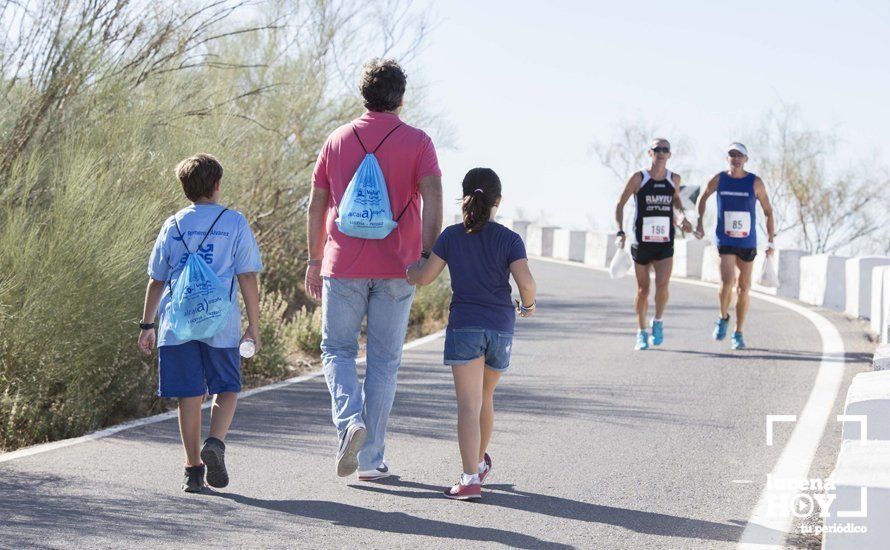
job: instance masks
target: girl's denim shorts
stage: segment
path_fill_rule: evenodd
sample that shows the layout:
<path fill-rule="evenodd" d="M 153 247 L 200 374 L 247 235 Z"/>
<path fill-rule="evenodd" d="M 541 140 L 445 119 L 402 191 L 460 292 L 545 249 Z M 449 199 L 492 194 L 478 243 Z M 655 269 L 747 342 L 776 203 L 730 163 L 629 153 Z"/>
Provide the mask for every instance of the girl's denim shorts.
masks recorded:
<path fill-rule="evenodd" d="M 444 365 L 461 365 L 483 356 L 485 357 L 485 365 L 493 370 L 504 371 L 509 367 L 512 344 L 513 334 L 494 330 L 472 327 L 474 328 L 447 328 L 444 349 Z"/>

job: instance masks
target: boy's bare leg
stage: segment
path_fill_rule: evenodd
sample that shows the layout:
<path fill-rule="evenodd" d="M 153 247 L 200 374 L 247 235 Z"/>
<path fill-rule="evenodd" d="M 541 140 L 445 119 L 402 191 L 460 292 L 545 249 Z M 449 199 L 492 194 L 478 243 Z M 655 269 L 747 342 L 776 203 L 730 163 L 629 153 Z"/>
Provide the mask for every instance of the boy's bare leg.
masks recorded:
<path fill-rule="evenodd" d="M 237 403 L 237 393 L 233 392 L 224 392 L 214 396 L 214 400 L 211 409 L 211 419 L 209 436 L 224 441 L 233 419 Z"/>
<path fill-rule="evenodd" d="M 197 466 L 203 463 L 200 457 L 201 433 L 201 407 L 203 400 L 203 396 L 196 397 L 180 398 L 178 408 L 179 423 L 182 441 L 186 457 L 186 466 Z"/>
<path fill-rule="evenodd" d="M 237 393 L 233 392 L 224 392 L 214 396 L 214 400 L 211 409 L 211 419 L 209 436 L 224 441 L 234 416 L 237 403 Z"/>
<path fill-rule="evenodd" d="M 718 292 L 720 305 L 720 312 L 721 318 L 726 318 L 731 306 L 733 290 L 735 281 L 736 259 L 736 255 L 720 255 L 721 285 Z"/>
<path fill-rule="evenodd" d="M 754 262 L 745 262 L 740 259 L 736 261 L 739 271 L 737 286 L 738 297 L 736 307 L 736 326 L 735 331 L 742 332 L 750 301 L 749 294 L 751 283 Z"/>
<path fill-rule="evenodd" d="M 662 319 L 669 299 L 669 286 L 673 262 L 673 257 L 653 262 L 653 266 L 655 274 L 655 283 L 656 287 L 655 296 L 655 318 Z"/>
<path fill-rule="evenodd" d="M 493 400 L 493 395 L 497 384 L 501 375 L 500 372 L 485 367 L 483 378 L 483 397 L 480 418 L 480 445 L 478 462 L 482 462 L 492 435 L 494 419 Z"/>
<path fill-rule="evenodd" d="M 464 473 L 471 475 L 476 474 L 478 469 L 478 460 L 481 439 L 480 426 L 480 416 L 483 398 L 483 383 L 484 357 L 479 357 L 466 364 L 452 366 L 458 409 L 458 440 L 462 461 Z"/>
<path fill-rule="evenodd" d="M 634 261 L 634 266 L 637 283 L 637 293 L 635 297 L 635 307 L 638 317 L 639 330 L 646 330 L 647 326 L 646 319 L 648 308 L 648 299 L 650 284 L 649 265 L 640 265 Z"/>

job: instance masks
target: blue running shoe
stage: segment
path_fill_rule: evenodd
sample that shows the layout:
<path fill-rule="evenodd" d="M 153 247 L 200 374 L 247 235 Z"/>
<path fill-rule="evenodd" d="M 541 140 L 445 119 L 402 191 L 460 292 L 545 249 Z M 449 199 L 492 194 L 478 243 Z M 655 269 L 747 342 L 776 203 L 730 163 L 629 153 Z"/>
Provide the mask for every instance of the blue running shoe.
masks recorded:
<path fill-rule="evenodd" d="M 635 350 L 645 350 L 649 348 L 648 335 L 647 331 L 643 330 L 639 330 L 637 337 L 637 341 L 635 346 Z"/>
<path fill-rule="evenodd" d="M 745 349 L 746 347 L 743 337 L 741 332 L 735 331 L 732 336 L 732 349 L 734 350 Z"/>
<path fill-rule="evenodd" d="M 729 317 L 728 314 L 726 318 L 721 318 L 716 322 L 716 326 L 713 333 L 713 338 L 719 341 L 724 339 L 727 333 Z"/>
<path fill-rule="evenodd" d="M 655 321 L 653 320 L 651 325 L 652 329 L 652 343 L 654 346 L 658 346 L 662 344 L 664 339 L 663 330 L 663 321 Z"/>

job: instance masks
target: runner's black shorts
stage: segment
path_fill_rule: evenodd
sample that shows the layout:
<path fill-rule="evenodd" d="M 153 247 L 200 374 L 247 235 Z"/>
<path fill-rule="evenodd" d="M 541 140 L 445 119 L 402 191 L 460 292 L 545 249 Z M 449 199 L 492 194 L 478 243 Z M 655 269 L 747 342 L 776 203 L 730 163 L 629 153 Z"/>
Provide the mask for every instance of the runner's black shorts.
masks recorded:
<path fill-rule="evenodd" d="M 744 248 L 729 246 L 721 246 L 717 248 L 720 255 L 734 255 L 745 262 L 753 262 L 757 253 L 757 248 Z"/>
<path fill-rule="evenodd" d="M 674 253 L 673 243 L 639 243 L 631 246 L 631 255 L 635 263 L 642 265 L 647 265 L 654 261 L 664 260 L 672 257 Z"/>

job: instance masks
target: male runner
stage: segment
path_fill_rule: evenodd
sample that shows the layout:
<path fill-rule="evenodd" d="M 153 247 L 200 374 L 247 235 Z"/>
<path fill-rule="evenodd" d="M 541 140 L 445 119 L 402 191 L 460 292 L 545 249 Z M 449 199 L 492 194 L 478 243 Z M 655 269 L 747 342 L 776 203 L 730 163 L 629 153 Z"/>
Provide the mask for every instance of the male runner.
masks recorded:
<path fill-rule="evenodd" d="M 655 316 L 651 324 L 652 332 L 652 345 L 659 346 L 663 341 L 663 315 L 669 296 L 668 287 L 672 270 L 675 214 L 683 231 L 692 232 L 692 226 L 685 215 L 679 193 L 681 177 L 667 170 L 666 164 L 671 155 L 670 144 L 666 139 L 658 138 L 651 143 L 648 152 L 651 161 L 649 169 L 636 172 L 631 176 L 616 206 L 616 218 L 621 249 L 625 244 L 625 234 L 623 230 L 624 206 L 631 196 L 635 197 L 634 233 L 635 241 L 631 248 L 637 282 L 635 305 L 639 327 L 635 350 L 649 349 L 649 337 L 646 323 L 650 282 L 650 267 L 655 271 Z"/>
<path fill-rule="evenodd" d="M 727 149 L 729 169 L 713 176 L 698 199 L 697 206 L 698 217 L 696 237 L 701 239 L 704 235 L 703 220 L 707 200 L 712 194 L 717 193 L 718 214 L 716 232 L 716 241 L 720 255 L 721 283 L 719 294 L 720 315 L 713 333 L 714 340 L 724 340 L 727 331 L 733 286 L 737 283 L 736 325 L 732 337 L 732 349 L 744 349 L 743 328 L 749 304 L 749 293 L 753 268 L 753 262 L 757 252 L 756 223 L 756 201 L 760 201 L 765 216 L 768 235 L 767 256 L 773 254 L 775 230 L 773 213 L 763 180 L 754 174 L 744 170 L 748 159 L 746 147 L 740 143 L 731 143 Z M 736 267 L 739 275 L 736 280 Z"/>

